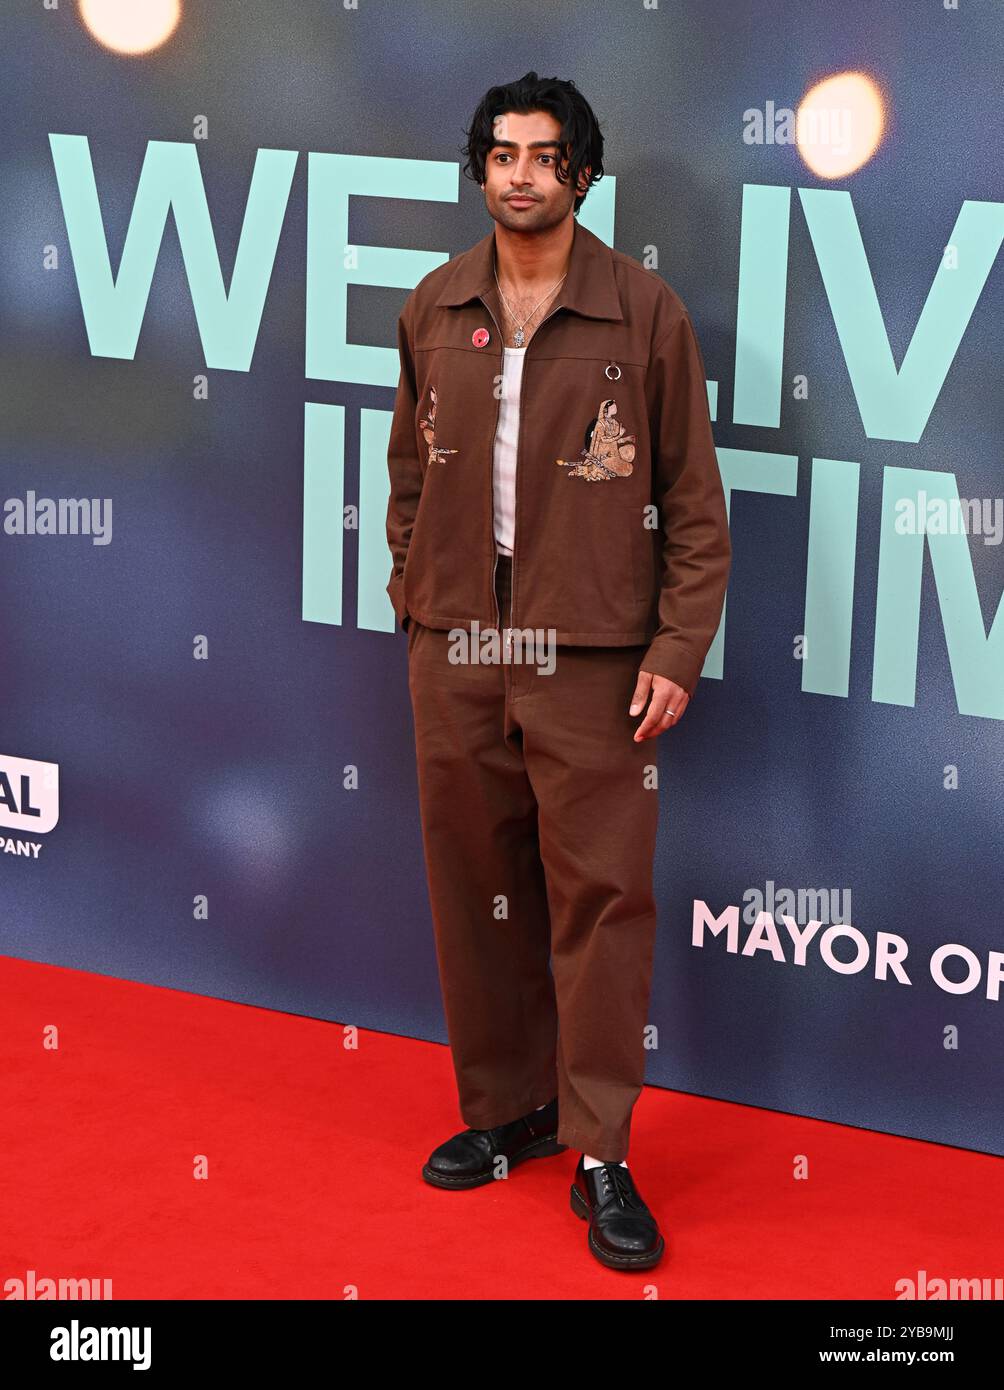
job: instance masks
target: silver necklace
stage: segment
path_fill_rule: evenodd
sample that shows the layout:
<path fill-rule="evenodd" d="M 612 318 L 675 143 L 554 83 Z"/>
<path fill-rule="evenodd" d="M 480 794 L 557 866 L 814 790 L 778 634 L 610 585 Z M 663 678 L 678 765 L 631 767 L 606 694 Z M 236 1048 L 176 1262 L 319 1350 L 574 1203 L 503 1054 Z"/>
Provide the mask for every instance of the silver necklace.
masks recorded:
<path fill-rule="evenodd" d="M 566 277 L 568 272 L 548 291 L 523 320 L 519 322 L 505 297 L 498 279 L 497 272 L 493 267 L 493 271 L 500 296 L 510 316 L 517 325 L 514 335 L 514 341 L 516 348 L 523 348 L 525 340 L 523 332 L 523 327 L 538 309 L 560 285 Z"/>

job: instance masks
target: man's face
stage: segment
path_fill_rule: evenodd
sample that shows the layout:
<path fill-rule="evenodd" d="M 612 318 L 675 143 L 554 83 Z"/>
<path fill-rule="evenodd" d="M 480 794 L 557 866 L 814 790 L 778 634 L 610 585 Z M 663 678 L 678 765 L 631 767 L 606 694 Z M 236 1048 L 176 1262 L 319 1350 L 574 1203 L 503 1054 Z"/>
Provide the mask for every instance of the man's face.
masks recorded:
<path fill-rule="evenodd" d="M 512 231 L 540 232 L 555 226 L 568 216 L 574 205 L 576 193 L 570 183 L 560 184 L 554 175 L 558 164 L 560 124 L 554 116 L 542 111 L 525 114 L 505 113 L 496 118 L 494 125 L 495 142 L 486 159 L 485 192 L 487 209 L 491 217 Z M 580 192 L 584 191 L 585 178 L 580 178 Z"/>

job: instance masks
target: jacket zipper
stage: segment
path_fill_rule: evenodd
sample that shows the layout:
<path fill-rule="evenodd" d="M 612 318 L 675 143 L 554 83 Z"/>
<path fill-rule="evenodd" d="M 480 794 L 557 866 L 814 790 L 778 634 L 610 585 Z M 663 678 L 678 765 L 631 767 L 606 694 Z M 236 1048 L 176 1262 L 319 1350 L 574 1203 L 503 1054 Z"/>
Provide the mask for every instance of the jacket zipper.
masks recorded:
<path fill-rule="evenodd" d="M 492 540 L 494 551 L 492 578 L 492 591 L 496 614 L 496 631 L 501 626 L 501 615 L 495 587 L 495 575 L 497 567 L 498 549 L 494 534 L 494 456 L 501 405 L 499 397 L 493 439 L 490 478 L 490 487 L 492 503 Z M 512 656 L 513 632 L 515 625 L 512 603 L 515 586 L 515 563 L 517 547 L 517 540 L 514 529 L 514 539 L 510 581 L 510 622 L 506 634 L 506 651 L 510 660 Z M 525 372 L 526 353 L 524 354 L 519 407 L 518 411 L 517 460 L 522 437 L 523 376 Z M 478 296 L 488 311 L 500 335 L 501 342 L 500 365 L 504 379 L 504 335 L 487 301 Z M 534 340 L 545 323 L 562 307 L 560 303 L 554 306 L 533 332 L 530 342 Z M 517 466 L 514 471 L 514 519 L 518 512 L 518 487 L 519 471 Z"/>
<path fill-rule="evenodd" d="M 497 400 L 497 409 L 495 427 L 489 465 L 489 487 L 491 502 L 491 541 L 493 549 L 493 564 L 491 586 L 493 603 L 496 615 L 496 632 L 501 629 L 501 612 L 496 590 L 496 576 L 498 557 L 498 548 L 494 532 L 494 463 L 495 445 L 501 409 L 501 395 Z M 500 340 L 500 374 L 504 379 L 504 335 L 490 306 L 483 297 L 479 296 L 497 329 Z M 506 638 L 507 649 L 511 651 L 511 629 Z"/>

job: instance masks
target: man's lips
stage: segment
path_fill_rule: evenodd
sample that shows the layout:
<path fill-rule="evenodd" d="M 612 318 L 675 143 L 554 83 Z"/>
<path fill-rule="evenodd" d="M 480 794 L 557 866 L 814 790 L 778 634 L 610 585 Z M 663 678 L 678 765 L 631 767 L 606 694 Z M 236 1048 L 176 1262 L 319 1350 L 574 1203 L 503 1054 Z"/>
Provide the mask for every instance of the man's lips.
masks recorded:
<path fill-rule="evenodd" d="M 511 204 L 522 205 L 530 205 L 536 202 L 538 200 L 522 195 L 509 197 L 506 201 Z"/>

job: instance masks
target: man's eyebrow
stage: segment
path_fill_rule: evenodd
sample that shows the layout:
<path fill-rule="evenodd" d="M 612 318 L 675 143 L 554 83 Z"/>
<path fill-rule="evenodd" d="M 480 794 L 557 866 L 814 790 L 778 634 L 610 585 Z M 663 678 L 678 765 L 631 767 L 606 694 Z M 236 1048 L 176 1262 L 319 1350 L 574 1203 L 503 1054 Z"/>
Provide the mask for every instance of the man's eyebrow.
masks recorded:
<path fill-rule="evenodd" d="M 527 149 L 546 148 L 558 148 L 559 144 L 558 140 L 541 140 L 533 142 L 528 142 Z M 521 148 L 518 142 L 510 140 L 497 139 L 493 141 L 491 148 L 502 147 L 517 149 Z"/>

